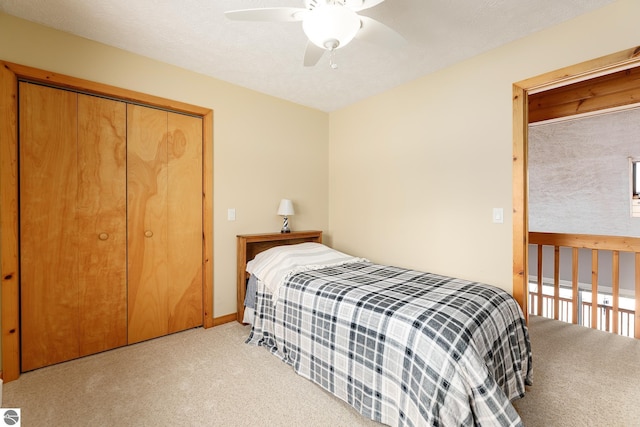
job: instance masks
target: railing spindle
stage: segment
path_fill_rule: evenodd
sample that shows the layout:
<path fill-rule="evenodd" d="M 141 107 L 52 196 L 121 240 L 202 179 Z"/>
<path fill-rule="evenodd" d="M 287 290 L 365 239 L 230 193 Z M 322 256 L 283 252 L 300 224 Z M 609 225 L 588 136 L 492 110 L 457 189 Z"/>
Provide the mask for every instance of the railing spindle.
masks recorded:
<path fill-rule="evenodd" d="M 575 247 L 572 250 L 572 314 L 572 323 L 577 324 L 578 322 L 578 291 L 579 293 L 578 285 L 579 249 Z"/>
<path fill-rule="evenodd" d="M 640 252 L 635 252 L 635 293 L 634 297 L 635 303 L 635 313 L 634 332 L 635 338 L 640 338 Z"/>
<path fill-rule="evenodd" d="M 537 299 L 538 315 L 542 315 L 543 309 L 543 245 L 539 244 L 537 247 L 538 251 L 538 284 L 537 293 L 538 297 Z"/>
<path fill-rule="evenodd" d="M 559 277 L 560 253 L 559 246 L 554 246 L 554 319 L 559 321 Z"/>
<path fill-rule="evenodd" d="M 597 321 L 598 321 L 598 249 L 592 249 L 592 300 L 591 327 L 594 329 L 598 329 Z"/>
<path fill-rule="evenodd" d="M 617 334 L 619 333 L 618 325 L 619 299 L 619 251 L 612 251 L 612 299 L 613 297 L 612 306 L 612 328 L 611 332 Z"/>

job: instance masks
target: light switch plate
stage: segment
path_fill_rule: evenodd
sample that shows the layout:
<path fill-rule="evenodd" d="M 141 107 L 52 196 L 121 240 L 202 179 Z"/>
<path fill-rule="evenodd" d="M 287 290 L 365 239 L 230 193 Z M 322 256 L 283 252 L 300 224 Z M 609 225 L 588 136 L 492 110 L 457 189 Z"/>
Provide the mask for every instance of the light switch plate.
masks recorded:
<path fill-rule="evenodd" d="M 227 217 L 228 221 L 235 221 L 236 219 L 236 212 L 235 208 L 229 208 L 228 211 Z"/>
<path fill-rule="evenodd" d="M 503 223 L 504 221 L 504 213 L 503 208 L 493 208 L 493 223 Z"/>

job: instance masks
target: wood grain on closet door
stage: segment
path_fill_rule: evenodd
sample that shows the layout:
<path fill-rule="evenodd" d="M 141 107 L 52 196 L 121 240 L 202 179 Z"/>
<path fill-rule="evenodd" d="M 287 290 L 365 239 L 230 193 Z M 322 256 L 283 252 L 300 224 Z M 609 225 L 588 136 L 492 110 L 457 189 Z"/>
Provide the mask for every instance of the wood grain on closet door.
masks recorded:
<path fill-rule="evenodd" d="M 128 230 L 128 342 L 133 343 L 168 334 L 167 275 L 167 182 L 168 178 L 167 163 L 167 112 L 160 110 L 137 105 L 127 105 L 127 158 Z"/>
<path fill-rule="evenodd" d="M 127 344 L 126 219 L 126 103 L 82 94 L 78 98 L 78 180 L 77 213 L 79 236 L 79 275 L 78 280 L 79 292 L 80 356 L 90 354 Z"/>
<path fill-rule="evenodd" d="M 20 139 L 20 226 L 22 370 L 26 371 L 73 358 L 79 356 L 78 291 L 78 251 L 77 228 L 75 212 L 77 192 L 77 94 L 34 84 L 21 82 L 19 87 Z"/>
<path fill-rule="evenodd" d="M 203 325 L 203 269 L 202 188 L 202 119 L 175 113 L 168 113 L 168 235 L 168 282 L 169 333 Z"/>

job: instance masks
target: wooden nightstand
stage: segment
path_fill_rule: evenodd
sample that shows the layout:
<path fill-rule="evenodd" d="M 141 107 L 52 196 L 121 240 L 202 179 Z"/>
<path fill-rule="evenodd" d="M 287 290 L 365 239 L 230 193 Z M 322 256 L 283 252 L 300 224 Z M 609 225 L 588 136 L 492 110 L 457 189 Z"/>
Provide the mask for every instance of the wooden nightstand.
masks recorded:
<path fill-rule="evenodd" d="M 289 233 L 273 233 L 255 234 L 237 235 L 237 321 L 242 323 L 244 315 L 244 302 L 246 291 L 246 285 L 248 277 L 246 270 L 246 266 L 247 262 L 253 259 L 258 253 L 276 246 L 309 242 L 322 243 L 322 231 L 297 231 Z"/>

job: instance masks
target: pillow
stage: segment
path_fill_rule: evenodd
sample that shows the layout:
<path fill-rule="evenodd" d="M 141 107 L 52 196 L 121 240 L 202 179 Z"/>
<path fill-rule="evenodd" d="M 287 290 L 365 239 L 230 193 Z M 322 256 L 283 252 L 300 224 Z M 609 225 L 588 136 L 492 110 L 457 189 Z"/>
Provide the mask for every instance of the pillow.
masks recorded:
<path fill-rule="evenodd" d="M 308 242 L 292 245 L 286 245 L 274 247 L 260 253 L 252 260 L 247 263 L 246 271 L 254 275 L 272 292 L 274 301 L 277 299 L 278 291 L 286 279 L 297 272 L 357 262 L 367 261 L 366 259 L 354 257 L 335 250 L 319 243 Z"/>

